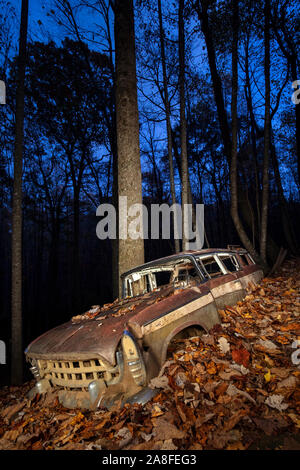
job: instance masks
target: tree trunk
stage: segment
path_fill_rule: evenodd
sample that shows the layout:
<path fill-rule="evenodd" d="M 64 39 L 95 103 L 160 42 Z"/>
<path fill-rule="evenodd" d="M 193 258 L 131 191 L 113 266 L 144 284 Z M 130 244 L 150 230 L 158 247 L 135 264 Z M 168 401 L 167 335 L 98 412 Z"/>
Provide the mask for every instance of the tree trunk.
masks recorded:
<path fill-rule="evenodd" d="M 265 111 L 264 134 L 264 154 L 263 167 L 262 190 L 261 228 L 260 243 L 260 255 L 264 263 L 267 265 L 267 254 L 266 250 L 267 238 L 268 205 L 269 191 L 269 164 L 270 142 L 270 0 L 265 0 L 264 13 L 264 35 L 265 57 L 264 62 L 265 84 Z"/>
<path fill-rule="evenodd" d="M 176 142 L 175 133 L 173 129 L 171 127 L 172 141 L 172 145 L 174 153 L 175 160 L 179 175 L 181 184 L 182 184 L 182 168 L 180 155 L 178 149 Z M 195 206 L 193 202 L 193 197 L 191 189 L 190 179 L 189 172 L 187 172 L 187 187 L 188 197 L 187 195 L 188 204 L 192 204 L 192 222 L 193 230 L 195 230 L 196 214 L 195 210 Z M 204 228 L 204 237 L 207 244 L 207 248 L 209 246 L 206 234 L 205 227 Z"/>
<path fill-rule="evenodd" d="M 72 258 L 72 264 L 73 268 L 72 279 L 72 309 L 74 315 L 78 313 L 81 307 L 80 304 L 81 300 L 80 289 L 80 268 L 79 245 L 80 216 L 80 187 L 81 183 L 77 181 L 77 184 L 74 184 L 73 191 L 73 235 Z"/>
<path fill-rule="evenodd" d="M 139 140 L 139 123 L 137 97 L 135 42 L 133 4 L 133 0 L 115 0 L 115 36 L 116 58 L 116 116 L 118 160 L 118 195 L 127 197 L 127 207 L 137 203 L 142 204 L 142 194 L 141 171 Z M 144 238 L 132 239 L 126 233 L 124 239 L 119 238 L 119 257 L 118 261 L 119 271 L 119 276 L 126 271 L 144 262 Z M 129 225 L 132 219 L 126 215 L 127 224 Z M 119 296 L 121 293 L 121 284 L 119 280 Z"/>
<path fill-rule="evenodd" d="M 253 109 L 252 94 L 250 79 L 249 68 L 249 37 L 247 37 L 247 41 L 245 55 L 245 92 L 246 99 L 248 111 L 250 116 L 250 130 L 252 149 L 253 165 L 255 180 L 255 195 L 256 207 L 257 215 L 258 227 L 260 227 L 260 192 L 261 194 L 260 185 L 258 167 L 257 147 L 256 138 L 256 123 Z"/>
<path fill-rule="evenodd" d="M 117 223 L 116 232 L 116 239 L 111 239 L 112 255 L 112 285 L 113 299 L 118 298 L 119 294 L 119 266 L 118 259 L 119 255 L 118 248 L 118 225 Z M 116 211 L 116 220 L 118 220 L 118 216 L 119 212 L 118 207 L 118 154 L 116 149 L 116 152 L 113 152 L 113 176 L 112 197 L 112 201 Z"/>
<path fill-rule="evenodd" d="M 237 102 L 238 80 L 238 48 L 239 26 L 239 6 L 238 4 L 239 0 L 232 0 L 233 22 L 232 61 L 232 100 L 231 105 L 232 127 L 232 151 L 230 175 L 231 193 L 231 215 L 238 234 L 243 244 L 257 262 L 261 262 L 258 254 L 254 248 L 245 231 L 240 220 L 238 212 L 238 198 L 237 175 L 237 131 L 238 127 L 237 118 Z"/>
<path fill-rule="evenodd" d="M 283 231 L 287 245 L 287 246 L 292 254 L 297 256 L 299 254 L 297 245 L 297 241 L 289 215 L 289 210 L 282 186 L 280 173 L 276 151 L 275 145 L 271 138 L 271 145 L 270 152 L 275 178 L 278 194 L 282 225 Z"/>
<path fill-rule="evenodd" d="M 204 35 L 207 51 L 212 82 L 217 109 L 224 149 L 225 156 L 230 167 L 232 163 L 232 145 L 229 127 L 222 92 L 222 84 L 217 70 L 215 50 L 212 33 L 211 25 L 209 24 L 208 11 L 209 0 L 199 0 L 196 8 L 201 25 L 201 29 Z M 250 252 L 257 262 L 263 264 L 262 260 L 250 241 L 241 221 L 238 214 L 238 205 L 240 208 L 242 217 L 245 222 L 249 219 L 248 214 L 249 211 L 248 202 L 245 206 L 244 201 L 247 200 L 245 193 L 239 183 L 237 168 L 237 154 L 234 155 L 233 164 L 235 167 L 231 173 L 231 189 L 235 192 L 233 204 L 234 224 L 237 230 L 239 236 L 246 249 Z M 272 254 L 275 261 L 279 249 L 269 236 L 268 244 L 272 245 Z M 250 223 L 249 227 L 252 228 Z"/>
<path fill-rule="evenodd" d="M 296 104 L 295 105 L 295 112 L 296 134 L 296 141 L 297 159 L 298 179 L 299 185 L 300 187 L 300 103 Z M 299 77 L 297 77 L 297 57 L 294 53 L 290 58 L 290 62 L 292 81 L 296 81 Z"/>
<path fill-rule="evenodd" d="M 48 298 L 46 315 L 43 321 L 43 328 L 48 329 L 50 324 L 49 320 L 51 315 L 55 308 L 58 303 L 59 297 L 58 275 L 59 267 L 59 250 L 60 228 L 60 220 L 59 211 L 52 209 L 50 214 L 51 218 L 51 239 L 49 253 L 48 264 L 47 285 L 48 293 L 47 291 Z"/>
<path fill-rule="evenodd" d="M 229 166 L 230 166 L 231 154 L 231 144 L 230 131 L 222 91 L 223 89 L 221 80 L 217 69 L 216 62 L 215 48 L 214 45 L 208 18 L 208 10 L 209 0 L 198 0 L 202 7 L 197 9 L 197 11 L 205 41 L 207 49 L 208 59 L 212 82 L 213 89 L 219 120 L 224 149 Z"/>
<path fill-rule="evenodd" d="M 188 231 L 188 220 L 186 215 L 185 207 L 187 207 L 188 202 L 188 171 L 187 148 L 186 118 L 185 115 L 185 44 L 184 21 L 183 15 L 184 5 L 184 0 L 179 0 L 178 24 L 179 28 L 179 84 L 180 106 L 180 131 L 181 153 L 181 186 L 182 222 L 182 250 L 184 251 L 188 249 L 188 241 L 187 237 Z"/>
<path fill-rule="evenodd" d="M 168 151 L 168 155 L 170 178 L 170 185 L 172 205 L 176 203 L 176 198 L 174 178 L 173 158 L 172 149 L 172 138 L 170 105 L 169 100 L 167 79 L 166 62 L 165 54 L 164 33 L 163 25 L 162 21 L 161 0 L 158 0 L 159 25 L 160 31 L 160 42 L 161 58 L 163 75 L 164 97 L 164 102 L 166 118 L 167 135 Z M 179 239 L 174 239 L 175 252 L 178 253 L 180 250 L 180 244 Z M 174 225 L 177 223 L 174 216 Z"/>
<path fill-rule="evenodd" d="M 22 332 L 22 163 L 23 149 L 24 127 L 24 89 L 26 58 L 27 31 L 28 19 L 28 0 L 22 0 L 21 20 L 19 46 L 18 69 L 16 104 L 16 113 L 15 117 L 16 121 L 15 134 L 14 161 L 13 207 L 12 208 L 12 284 L 11 288 L 12 302 L 11 307 L 12 311 L 11 324 L 11 335 L 12 341 L 11 348 L 11 382 L 14 384 L 21 384 L 23 379 L 23 355 Z"/>

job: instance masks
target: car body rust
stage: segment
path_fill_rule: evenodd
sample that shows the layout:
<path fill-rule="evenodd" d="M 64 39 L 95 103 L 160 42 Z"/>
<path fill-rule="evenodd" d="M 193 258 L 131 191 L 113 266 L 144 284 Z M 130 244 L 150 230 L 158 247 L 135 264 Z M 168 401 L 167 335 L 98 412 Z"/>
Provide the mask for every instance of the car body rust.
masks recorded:
<path fill-rule="evenodd" d="M 158 374 L 167 356 L 168 347 L 174 337 L 196 335 L 207 332 L 220 321 L 218 310 L 227 305 L 233 305 L 244 297 L 249 283 L 258 283 L 263 275 L 260 266 L 256 265 L 246 250 L 238 248 L 226 248 L 184 252 L 156 260 L 135 268 L 122 275 L 123 289 L 123 298 L 103 306 L 95 305 L 82 315 L 73 316 L 70 321 L 50 330 L 33 341 L 25 351 L 27 361 L 31 363 L 31 370 L 38 382 L 31 393 L 57 392 L 60 402 L 69 407 L 94 408 L 101 405 L 109 406 L 118 399 L 126 400 L 133 396 L 138 398 L 152 378 Z"/>

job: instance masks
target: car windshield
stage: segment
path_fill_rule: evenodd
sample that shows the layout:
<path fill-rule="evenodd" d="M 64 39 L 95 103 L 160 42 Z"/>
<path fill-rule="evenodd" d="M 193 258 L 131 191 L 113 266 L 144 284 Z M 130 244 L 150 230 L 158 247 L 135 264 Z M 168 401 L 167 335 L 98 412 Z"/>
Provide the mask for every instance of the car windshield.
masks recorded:
<path fill-rule="evenodd" d="M 169 285 L 175 287 L 184 287 L 192 285 L 200 281 L 199 273 L 194 264 L 190 259 L 183 258 L 174 261 L 147 267 L 140 268 L 126 276 L 123 280 L 123 297 L 133 297 L 157 290 L 158 290 Z"/>

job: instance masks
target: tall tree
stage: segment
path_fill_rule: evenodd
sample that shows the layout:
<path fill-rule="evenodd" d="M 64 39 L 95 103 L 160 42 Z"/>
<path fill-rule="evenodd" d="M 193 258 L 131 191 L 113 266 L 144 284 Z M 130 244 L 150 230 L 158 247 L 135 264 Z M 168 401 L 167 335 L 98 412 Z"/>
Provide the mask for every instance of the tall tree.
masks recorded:
<path fill-rule="evenodd" d="M 260 254 L 264 263 L 267 264 L 266 248 L 267 240 L 267 230 L 268 208 L 269 186 L 269 164 L 270 142 L 270 126 L 271 122 L 270 117 L 270 0 L 265 0 L 264 11 L 264 63 L 265 85 L 265 110 L 264 133 L 264 150 L 263 171 L 262 194 L 261 226 L 260 243 Z"/>
<path fill-rule="evenodd" d="M 16 100 L 15 127 L 14 166 L 13 200 L 12 215 L 12 286 L 11 293 L 12 297 L 11 310 L 11 336 L 12 340 L 11 361 L 11 381 L 15 384 L 22 384 L 23 372 L 22 322 L 22 174 L 24 123 L 24 89 L 26 58 L 27 33 L 28 19 L 28 0 L 22 0 L 20 31 L 19 44 L 18 69 Z"/>
<path fill-rule="evenodd" d="M 209 21 L 209 15 L 208 11 L 210 4 L 209 0 L 198 0 L 195 4 L 196 11 L 200 22 L 202 32 L 205 40 L 207 51 L 208 60 L 214 94 L 223 142 L 225 154 L 228 162 L 230 162 L 231 156 L 231 143 L 230 130 L 223 96 L 222 92 L 223 88 L 221 78 L 217 68 L 217 63 L 214 39 Z"/>
<path fill-rule="evenodd" d="M 141 167 L 139 141 L 139 122 L 137 98 L 136 62 L 135 45 L 133 0 L 115 0 L 115 42 L 116 54 L 115 58 L 116 66 L 116 119 L 118 163 L 118 195 L 127 197 L 127 208 L 137 203 L 142 204 Z M 119 275 L 133 267 L 144 262 L 144 238 L 131 239 L 126 233 L 124 238 L 120 238 L 123 235 L 119 233 L 119 257 L 118 261 Z M 133 218 L 124 213 L 128 227 Z M 121 283 L 119 283 L 119 296 L 121 293 Z M 118 216 L 122 216 L 120 207 Z"/>
<path fill-rule="evenodd" d="M 277 0 L 272 3 L 272 10 L 270 7 L 270 17 L 272 28 L 279 46 L 287 62 L 292 82 L 293 83 L 299 80 L 299 43 L 300 39 L 299 28 L 299 14 L 297 14 L 299 9 L 298 2 Z M 298 177 L 298 184 L 300 184 L 300 106 L 298 103 L 295 108 L 296 145 Z"/>
<path fill-rule="evenodd" d="M 237 167 L 238 147 L 238 143 L 237 139 L 238 135 L 237 107 L 238 87 L 238 52 L 239 30 L 239 0 L 232 0 L 232 29 L 233 33 L 232 38 L 232 95 L 231 106 L 232 128 L 232 142 L 230 176 L 231 190 L 231 215 L 238 234 L 243 244 L 254 257 L 254 258 L 259 260 L 259 256 L 248 237 L 241 222 L 238 211 L 238 176 Z"/>
<path fill-rule="evenodd" d="M 184 209 L 187 207 L 188 201 L 188 169 L 187 146 L 187 131 L 185 109 L 185 43 L 184 20 L 184 0 L 179 0 L 178 20 L 179 36 L 179 90 L 180 112 L 180 132 L 181 154 L 181 200 L 183 217 L 182 218 L 182 247 L 183 251 L 188 249 L 188 241 L 186 237 L 187 233 L 188 225 L 187 215 Z"/>
<path fill-rule="evenodd" d="M 163 84 L 164 94 L 163 94 L 165 109 L 166 118 L 167 136 L 168 155 L 170 178 L 170 183 L 172 205 L 176 203 L 176 199 L 174 179 L 173 157 L 172 148 L 172 135 L 171 120 L 170 105 L 168 89 L 167 76 L 166 62 L 165 51 L 165 34 L 162 19 L 162 15 L 161 0 L 158 0 L 159 27 L 160 41 L 160 45 L 161 59 L 163 75 Z M 179 241 L 176 237 L 174 240 L 175 247 L 175 251 L 177 254 L 180 250 L 180 245 Z M 174 224 L 178 223 L 175 218 L 175 212 L 174 214 Z"/>
<path fill-rule="evenodd" d="M 103 117 L 107 127 L 109 150 L 111 154 L 111 161 L 109 167 L 109 177 L 110 175 L 110 166 L 112 166 L 112 201 L 117 211 L 118 209 L 117 164 L 116 120 L 115 105 L 115 68 L 113 58 L 113 43 L 111 29 L 111 9 L 113 9 L 113 1 L 99 0 L 95 2 L 88 0 L 83 0 L 81 4 L 74 4 L 67 0 L 55 0 L 55 10 L 49 10 L 55 17 L 58 24 L 63 25 L 67 32 L 72 34 L 80 43 L 88 66 L 91 80 L 93 81 L 93 71 L 90 65 L 90 60 L 84 40 L 88 40 L 86 32 L 82 32 L 77 20 L 76 13 L 78 9 L 84 7 L 88 10 L 92 11 L 93 15 L 99 15 L 101 25 L 97 33 L 100 36 L 98 44 L 108 53 L 108 59 L 109 67 L 112 83 L 111 93 L 109 95 L 109 103 L 108 112 L 104 112 Z M 113 264 L 112 280 L 114 297 L 118 295 L 119 284 L 117 267 L 118 263 L 118 247 L 117 240 L 111 240 Z M 98 42 L 93 39 L 93 43 Z"/>
<path fill-rule="evenodd" d="M 58 145 L 65 160 L 65 165 L 69 172 L 73 193 L 72 272 L 73 284 L 72 305 L 75 312 L 80 308 L 80 284 L 82 268 L 80 257 L 80 211 L 82 190 L 89 166 L 93 157 L 93 149 L 95 144 L 102 144 L 106 140 L 108 131 L 104 117 L 108 114 L 111 86 L 107 56 L 95 52 L 91 52 L 85 44 L 67 39 L 62 43 L 62 47 L 58 47 L 53 43 L 46 44 L 34 43 L 30 49 L 30 56 L 28 63 L 30 77 L 28 81 L 28 99 L 31 105 L 31 119 L 34 125 L 38 124 L 43 132 Z M 50 68 L 53 75 L 47 74 Z M 83 82 L 89 86 L 82 87 Z M 77 99 L 71 96 L 73 92 Z"/>

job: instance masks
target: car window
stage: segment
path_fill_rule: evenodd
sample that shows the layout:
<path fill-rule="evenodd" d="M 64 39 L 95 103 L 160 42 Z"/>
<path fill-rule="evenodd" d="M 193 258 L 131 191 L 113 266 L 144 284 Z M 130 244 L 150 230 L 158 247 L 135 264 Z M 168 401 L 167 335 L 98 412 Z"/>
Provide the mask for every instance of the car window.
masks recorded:
<path fill-rule="evenodd" d="M 154 273 L 155 278 L 156 282 L 156 286 L 159 287 L 166 285 L 170 283 L 172 274 L 173 274 L 173 270 L 169 270 L 171 271 L 159 271 Z"/>
<path fill-rule="evenodd" d="M 178 277 L 184 277 L 188 276 L 192 278 L 194 278 L 198 277 L 198 274 L 194 265 L 189 265 L 191 266 L 184 266 L 184 267 L 179 269 L 178 272 Z"/>
<path fill-rule="evenodd" d="M 251 259 L 250 255 L 246 254 L 241 254 L 239 255 L 242 260 L 246 266 L 247 265 L 254 264 L 254 262 L 252 258 Z"/>
<path fill-rule="evenodd" d="M 184 260 L 178 263 L 175 263 L 171 270 L 166 271 L 166 270 L 157 272 L 153 271 L 153 273 L 156 279 L 156 283 L 158 288 L 168 284 L 172 284 L 176 287 L 178 285 L 182 286 L 187 285 L 195 281 L 200 280 L 198 273 L 193 263 L 189 260 Z"/>
<path fill-rule="evenodd" d="M 218 257 L 225 266 L 226 270 L 230 272 L 234 272 L 239 270 L 240 268 L 239 264 L 235 256 L 230 254 L 219 254 Z"/>
<path fill-rule="evenodd" d="M 124 280 L 124 295 L 132 297 L 146 293 L 170 284 L 175 287 L 182 287 L 190 285 L 200 281 L 199 273 L 190 259 L 181 259 L 171 264 L 169 263 L 165 265 L 155 266 L 151 268 L 146 268 L 143 270 L 134 272 L 126 277 Z"/>
<path fill-rule="evenodd" d="M 131 288 L 132 296 L 136 296 L 147 292 L 147 276 L 141 276 L 140 279 L 133 280 L 131 284 Z"/>
<path fill-rule="evenodd" d="M 222 270 L 222 268 L 217 261 L 217 259 L 212 256 L 208 256 L 210 257 L 202 257 L 197 259 L 198 262 L 203 271 L 206 273 L 206 277 L 213 278 L 220 276 L 224 274 Z"/>

